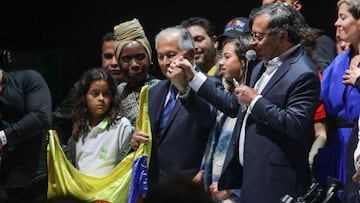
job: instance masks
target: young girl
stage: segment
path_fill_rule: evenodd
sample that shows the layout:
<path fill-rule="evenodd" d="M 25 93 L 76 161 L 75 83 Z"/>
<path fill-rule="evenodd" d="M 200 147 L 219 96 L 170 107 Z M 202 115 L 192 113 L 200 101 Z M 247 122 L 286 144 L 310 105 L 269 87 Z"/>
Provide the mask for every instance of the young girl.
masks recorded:
<path fill-rule="evenodd" d="M 213 201 L 218 203 L 223 202 L 239 202 L 240 189 L 222 190 L 218 190 L 218 181 L 226 155 L 228 146 L 229 146 L 231 135 L 235 125 L 237 118 L 230 118 L 218 110 L 218 114 L 216 126 L 213 131 L 211 143 L 213 144 L 213 151 L 207 152 L 206 157 L 204 180 L 213 198 Z M 244 34 L 235 38 L 228 38 L 223 41 L 222 59 L 219 61 L 220 69 L 220 73 L 225 90 L 229 92 L 233 92 L 236 86 L 234 80 L 240 84 L 244 83 L 246 71 L 245 72 L 246 64 L 246 59 L 245 54 L 249 47 L 250 35 Z M 211 156 L 211 159 L 207 158 Z"/>
<path fill-rule="evenodd" d="M 101 68 L 89 69 L 84 73 L 80 81 L 76 94 L 75 104 L 73 110 L 74 118 L 72 137 L 75 143 L 70 151 L 75 151 L 74 156 L 74 163 L 76 167 L 80 172 L 93 177 L 103 177 L 110 173 L 119 162 L 119 154 L 126 138 L 131 135 L 132 127 L 129 120 L 123 116 L 119 104 L 119 98 L 115 81 L 107 70 Z"/>

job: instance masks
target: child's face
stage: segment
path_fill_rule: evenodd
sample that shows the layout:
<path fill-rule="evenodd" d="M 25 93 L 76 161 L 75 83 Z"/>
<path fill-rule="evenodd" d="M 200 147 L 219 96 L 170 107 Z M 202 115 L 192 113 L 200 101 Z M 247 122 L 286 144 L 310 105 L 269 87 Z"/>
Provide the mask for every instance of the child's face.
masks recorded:
<path fill-rule="evenodd" d="M 108 84 L 105 80 L 98 80 L 91 83 L 89 90 L 86 95 L 86 99 L 89 111 L 91 118 L 90 118 L 92 122 L 100 122 L 104 117 L 104 115 L 108 110 L 110 106 L 111 102 L 111 92 L 110 88 Z"/>

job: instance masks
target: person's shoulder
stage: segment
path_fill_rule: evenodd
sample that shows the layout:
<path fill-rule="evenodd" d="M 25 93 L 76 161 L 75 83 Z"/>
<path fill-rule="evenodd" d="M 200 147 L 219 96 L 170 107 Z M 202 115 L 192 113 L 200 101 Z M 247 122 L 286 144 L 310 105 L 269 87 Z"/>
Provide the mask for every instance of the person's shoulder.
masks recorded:
<path fill-rule="evenodd" d="M 156 81 L 156 83 L 154 83 L 154 84 L 150 86 L 149 91 L 155 89 L 162 88 L 160 87 L 166 86 L 167 83 L 170 83 L 170 80 L 168 79 L 165 79 L 161 80 Z"/>
<path fill-rule="evenodd" d="M 13 72 L 19 75 L 22 75 L 28 77 L 42 77 L 42 76 L 39 71 L 38 71 L 34 69 L 23 69 L 25 70 L 21 70 L 15 71 Z"/>
<path fill-rule="evenodd" d="M 19 70 L 8 72 L 10 76 L 11 75 L 15 78 L 19 80 L 26 81 L 40 81 L 44 80 L 43 76 L 36 70 L 32 69 L 25 69 L 21 70 Z"/>
<path fill-rule="evenodd" d="M 119 119 L 117 121 L 118 124 L 129 125 L 131 125 L 131 123 L 129 119 L 127 117 L 123 116 L 124 117 L 119 117 Z"/>
<path fill-rule="evenodd" d="M 206 75 L 208 79 L 213 81 L 214 82 L 220 83 L 218 82 L 222 83 L 221 79 L 222 81 L 222 78 L 220 77 L 213 76 L 209 75 Z"/>
<path fill-rule="evenodd" d="M 149 85 L 147 86 L 151 87 L 155 85 L 161 81 L 161 80 L 153 76 L 150 76 L 145 83 L 145 85 Z"/>
<path fill-rule="evenodd" d="M 329 45 L 329 44 L 331 45 L 335 45 L 335 42 L 332 38 L 325 34 L 321 34 L 317 37 L 317 41 L 316 39 L 317 43 L 319 43 Z"/>
<path fill-rule="evenodd" d="M 114 123 L 117 129 L 131 128 L 131 130 L 133 126 L 132 125 L 130 121 L 127 117 L 123 116 L 119 116 L 115 121 L 115 123 Z"/>
<path fill-rule="evenodd" d="M 303 72 L 318 72 L 317 67 L 314 62 L 308 55 L 304 49 L 304 48 L 301 46 L 294 50 L 293 54 L 291 54 L 291 56 L 286 59 L 290 61 L 291 66 L 297 67 L 299 67 L 295 69 L 291 68 L 294 70 L 295 70 L 300 73 Z"/>

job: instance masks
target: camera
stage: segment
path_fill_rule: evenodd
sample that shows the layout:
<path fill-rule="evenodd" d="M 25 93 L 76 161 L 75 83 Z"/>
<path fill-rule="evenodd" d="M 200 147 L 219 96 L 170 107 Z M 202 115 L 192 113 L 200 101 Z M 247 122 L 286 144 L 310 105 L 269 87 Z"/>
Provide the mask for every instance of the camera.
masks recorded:
<path fill-rule="evenodd" d="M 341 203 L 341 201 L 338 196 L 338 192 L 343 190 L 343 186 L 341 182 L 334 178 L 330 177 L 328 177 L 327 182 L 328 187 L 324 189 L 319 183 L 312 183 L 312 184 L 306 194 L 300 197 L 294 198 L 289 195 L 285 195 L 280 199 L 280 203 Z"/>

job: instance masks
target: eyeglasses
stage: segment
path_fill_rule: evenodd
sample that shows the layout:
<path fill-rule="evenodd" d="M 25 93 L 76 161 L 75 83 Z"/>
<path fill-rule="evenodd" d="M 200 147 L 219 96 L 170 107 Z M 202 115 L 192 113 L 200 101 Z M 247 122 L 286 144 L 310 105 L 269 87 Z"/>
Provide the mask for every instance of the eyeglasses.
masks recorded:
<path fill-rule="evenodd" d="M 132 56 L 125 56 L 121 57 L 121 61 L 125 63 L 129 63 L 133 58 L 136 62 L 140 62 L 142 61 L 146 58 L 146 54 L 142 53 L 143 54 L 139 54 Z"/>
<path fill-rule="evenodd" d="M 251 32 L 250 35 L 252 40 L 258 42 L 259 42 L 264 39 L 267 35 L 267 33 L 255 32 Z"/>
<path fill-rule="evenodd" d="M 104 53 L 103 56 L 105 59 L 109 60 L 113 58 L 114 56 L 114 54 L 110 53 Z"/>

